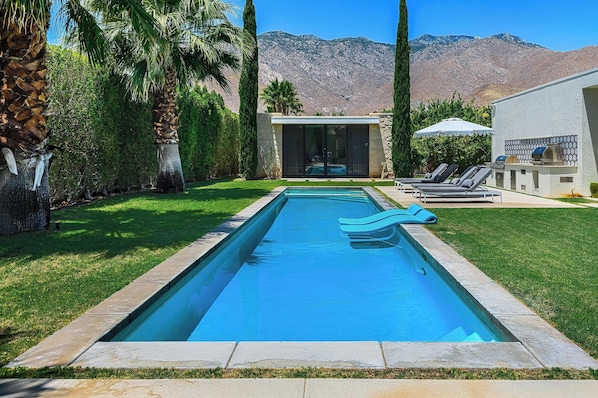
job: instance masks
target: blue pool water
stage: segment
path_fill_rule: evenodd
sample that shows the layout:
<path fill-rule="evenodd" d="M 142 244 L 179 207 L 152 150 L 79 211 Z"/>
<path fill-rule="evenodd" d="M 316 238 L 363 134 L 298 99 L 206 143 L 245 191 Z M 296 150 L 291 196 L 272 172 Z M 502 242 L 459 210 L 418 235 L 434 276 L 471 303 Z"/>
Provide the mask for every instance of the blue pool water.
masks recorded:
<path fill-rule="evenodd" d="M 504 337 L 461 299 L 403 237 L 381 244 L 353 244 L 339 233 L 337 218 L 342 217 L 363 217 L 379 210 L 360 190 L 351 190 L 342 195 L 333 189 L 325 196 L 290 190 L 266 209 L 227 245 L 212 255 L 209 262 L 199 266 L 113 339 L 113 341 L 410 341 L 414 342 L 457 341 L 503 341 Z"/>

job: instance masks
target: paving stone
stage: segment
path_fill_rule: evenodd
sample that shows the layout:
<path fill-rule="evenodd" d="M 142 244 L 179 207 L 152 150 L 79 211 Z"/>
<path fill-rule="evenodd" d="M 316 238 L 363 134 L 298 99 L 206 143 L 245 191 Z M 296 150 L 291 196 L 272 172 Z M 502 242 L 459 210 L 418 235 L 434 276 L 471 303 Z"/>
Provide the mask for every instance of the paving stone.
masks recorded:
<path fill-rule="evenodd" d="M 330 397 L 356 398 L 371 397 L 385 397 L 402 398 L 423 397 L 446 398 L 512 397 L 531 398 L 594 397 L 598 396 L 598 381 L 529 381 L 451 380 L 395 380 L 307 379 L 305 397 L 309 398 Z"/>
<path fill-rule="evenodd" d="M 98 342 L 73 363 L 73 366 L 96 368 L 136 368 L 140 367 L 153 368 L 225 368 L 236 346 L 235 342 L 209 342 L 205 343 L 199 342 Z"/>
<path fill-rule="evenodd" d="M 339 368 L 384 368 L 384 361 L 380 345 L 376 342 L 254 342 L 240 342 L 237 347 L 231 359 L 229 368 L 248 368 L 252 367 L 273 368 L 306 367 Z"/>
<path fill-rule="evenodd" d="M 510 368 L 518 369 L 527 368 L 542 368 L 541 364 L 519 343 L 411 343 L 383 342 L 382 346 L 387 365 L 391 368 Z"/>
<path fill-rule="evenodd" d="M 248 398 L 303 398 L 305 381 L 301 379 L 219 379 L 215 380 L 193 379 L 168 380 L 164 379 L 154 380 L 120 380 L 104 379 L 82 380 L 42 380 L 0 380 L 0 396 L 7 398 L 27 398 L 31 397 L 46 398 L 68 397 L 73 398 L 108 398 L 112 397 L 143 398 L 149 397 L 160 398 L 229 398 L 233 397 Z"/>
<path fill-rule="evenodd" d="M 522 343 L 545 367 L 551 368 L 556 367 L 568 369 L 598 369 L 598 362 L 588 354 L 544 320 L 538 316 L 499 315 L 498 318 Z"/>
<path fill-rule="evenodd" d="M 53 334 L 47 338 L 41 343 L 33 347 L 12 361 L 6 366 L 13 367 L 17 367 L 21 366 L 35 368 L 59 366 L 68 366 L 80 355 L 106 333 L 114 327 L 114 325 L 123 320 L 123 315 L 95 315 L 85 314 Z"/>

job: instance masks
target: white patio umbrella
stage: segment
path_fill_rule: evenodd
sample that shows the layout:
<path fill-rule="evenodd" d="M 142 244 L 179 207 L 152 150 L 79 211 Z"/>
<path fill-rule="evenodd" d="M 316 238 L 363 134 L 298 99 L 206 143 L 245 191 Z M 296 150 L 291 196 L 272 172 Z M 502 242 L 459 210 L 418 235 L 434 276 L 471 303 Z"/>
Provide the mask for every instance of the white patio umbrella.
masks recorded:
<path fill-rule="evenodd" d="M 459 118 L 449 118 L 433 125 L 417 131 L 415 132 L 415 136 L 421 137 L 422 136 L 448 136 L 471 135 L 478 134 L 482 135 L 487 134 L 493 134 L 494 130 L 491 128 L 473 123 L 465 121 Z"/>

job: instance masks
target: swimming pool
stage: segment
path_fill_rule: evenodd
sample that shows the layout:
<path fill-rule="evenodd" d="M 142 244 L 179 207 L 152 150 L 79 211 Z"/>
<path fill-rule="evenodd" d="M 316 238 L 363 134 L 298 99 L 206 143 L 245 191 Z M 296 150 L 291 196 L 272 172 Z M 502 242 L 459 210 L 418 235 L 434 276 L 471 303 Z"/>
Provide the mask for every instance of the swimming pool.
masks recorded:
<path fill-rule="evenodd" d="M 338 217 L 364 217 L 380 210 L 361 189 L 288 189 L 206 260 L 111 340 L 120 341 L 358 341 L 483 342 L 506 341 L 505 337 L 467 299 L 451 288 L 435 269 L 421 257 L 397 229 L 395 238 L 389 241 L 362 243 L 353 243 L 339 233 Z"/>
<path fill-rule="evenodd" d="M 83 314 L 13 360 L 6 366 L 36 368 L 66 366 L 89 368 L 290 368 L 304 367 L 370 369 L 411 368 L 501 368 L 519 369 L 552 368 L 579 369 L 598 368 L 598 362 L 465 259 L 423 227 L 418 225 L 403 225 L 401 236 L 456 290 L 492 321 L 508 338 L 508 342 L 305 341 L 193 341 L 163 341 L 139 342 L 109 341 L 161 297 L 215 254 L 240 230 L 251 224 L 277 201 L 286 188 L 278 187 L 210 232 L 201 237 Z M 383 210 L 395 208 L 377 189 L 365 187 L 363 191 Z"/>

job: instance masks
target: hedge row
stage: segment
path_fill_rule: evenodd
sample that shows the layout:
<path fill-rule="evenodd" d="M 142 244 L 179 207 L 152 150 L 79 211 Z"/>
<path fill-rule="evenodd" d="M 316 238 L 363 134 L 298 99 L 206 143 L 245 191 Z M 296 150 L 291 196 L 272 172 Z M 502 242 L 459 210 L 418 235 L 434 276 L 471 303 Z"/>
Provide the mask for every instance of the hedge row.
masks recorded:
<path fill-rule="evenodd" d="M 178 93 L 178 102 L 180 114 L 179 129 L 179 148 L 184 175 L 187 181 L 193 181 L 204 180 L 213 176 L 221 176 L 234 175 L 238 173 L 238 148 L 239 126 L 238 116 L 225 108 L 223 98 L 215 92 L 209 92 L 205 87 L 195 86 L 193 89 L 181 88 Z"/>
<path fill-rule="evenodd" d="M 121 82 L 106 69 L 90 66 L 86 59 L 71 51 L 58 47 L 50 46 L 47 57 L 49 88 L 49 114 L 48 121 L 49 141 L 54 153 L 50 169 L 51 202 L 67 202 L 98 193 L 121 192 L 153 186 L 157 170 L 156 151 L 151 121 L 151 104 L 132 102 Z M 179 131 L 181 159 L 186 180 L 191 181 L 201 180 L 212 176 L 235 175 L 238 171 L 238 116 L 225 108 L 221 96 L 202 88 L 180 90 L 179 100 L 181 125 Z"/>

